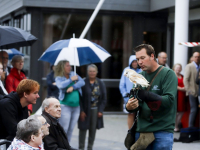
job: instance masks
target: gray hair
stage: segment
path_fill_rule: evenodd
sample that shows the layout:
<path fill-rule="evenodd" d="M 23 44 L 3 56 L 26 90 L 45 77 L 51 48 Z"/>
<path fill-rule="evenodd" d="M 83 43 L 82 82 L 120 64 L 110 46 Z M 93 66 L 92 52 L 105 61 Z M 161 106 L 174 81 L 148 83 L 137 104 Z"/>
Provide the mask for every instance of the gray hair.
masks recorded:
<path fill-rule="evenodd" d="M 21 121 L 20 121 L 17 126 L 16 139 L 22 140 L 27 143 L 29 143 L 31 139 L 31 135 L 35 135 L 38 136 L 39 130 L 42 126 L 41 122 L 39 121 L 37 120 L 39 119 L 25 119 Z"/>
<path fill-rule="evenodd" d="M 13 65 L 17 62 L 21 60 L 24 60 L 24 57 L 20 55 L 15 55 L 12 59 L 11 64 Z"/>
<path fill-rule="evenodd" d="M 43 116 L 35 114 L 30 116 L 29 115 L 28 119 L 34 119 L 40 121 L 39 118 L 42 117 L 43 117 Z"/>
<path fill-rule="evenodd" d="M 46 110 L 45 109 L 47 106 L 48 108 L 50 104 L 49 99 L 51 98 L 47 98 L 43 100 L 45 101 L 42 102 L 42 112 Z"/>
<path fill-rule="evenodd" d="M 163 52 L 159 52 L 158 55 L 159 58 L 161 55 L 161 53 L 165 53 L 167 56 L 167 53 L 162 51 Z"/>
<path fill-rule="evenodd" d="M 87 70 L 88 72 L 90 68 L 94 68 L 97 72 L 98 74 L 98 69 L 96 65 L 94 64 L 90 64 L 89 66 L 88 64 Z"/>

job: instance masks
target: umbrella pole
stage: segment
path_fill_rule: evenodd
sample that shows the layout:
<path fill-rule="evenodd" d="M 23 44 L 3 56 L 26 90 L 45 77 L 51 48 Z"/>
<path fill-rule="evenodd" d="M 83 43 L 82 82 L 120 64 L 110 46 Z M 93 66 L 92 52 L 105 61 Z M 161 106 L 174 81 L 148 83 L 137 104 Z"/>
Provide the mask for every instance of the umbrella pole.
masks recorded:
<path fill-rule="evenodd" d="M 76 48 L 74 48 L 74 75 L 76 75 L 76 68 L 75 61 L 76 63 L 75 58 L 75 52 Z M 75 38 L 75 33 L 73 33 L 73 38 Z"/>

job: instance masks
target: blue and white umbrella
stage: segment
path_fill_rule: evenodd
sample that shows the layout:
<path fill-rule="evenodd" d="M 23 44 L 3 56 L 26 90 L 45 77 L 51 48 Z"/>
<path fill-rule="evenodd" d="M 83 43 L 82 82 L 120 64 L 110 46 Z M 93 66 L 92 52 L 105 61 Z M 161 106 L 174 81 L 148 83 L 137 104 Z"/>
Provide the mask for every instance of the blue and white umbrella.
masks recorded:
<path fill-rule="evenodd" d="M 56 42 L 49 47 L 42 55 L 39 59 L 40 60 L 48 62 L 52 64 L 57 65 L 59 61 L 64 60 L 68 60 L 70 63 L 70 65 L 79 66 L 85 65 L 93 63 L 99 63 L 104 62 L 107 58 L 111 56 L 105 49 L 95 43 L 91 42 L 90 41 L 85 39 L 81 39 L 71 38 L 72 39 L 65 40 L 61 40 Z"/>
<path fill-rule="evenodd" d="M 16 49 L 13 48 L 9 49 L 5 49 L 1 50 L 6 52 L 7 54 L 8 52 L 9 58 L 9 60 L 12 59 L 13 56 L 18 55 L 24 56 L 24 54 L 23 54 L 19 51 Z"/>

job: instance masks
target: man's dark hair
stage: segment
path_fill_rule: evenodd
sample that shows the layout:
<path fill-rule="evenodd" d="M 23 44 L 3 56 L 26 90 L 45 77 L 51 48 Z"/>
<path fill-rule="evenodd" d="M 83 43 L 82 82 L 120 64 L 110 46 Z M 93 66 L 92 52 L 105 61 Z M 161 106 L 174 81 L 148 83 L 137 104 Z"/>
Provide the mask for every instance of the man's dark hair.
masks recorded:
<path fill-rule="evenodd" d="M 151 45 L 147 44 L 142 44 L 134 48 L 134 51 L 135 53 L 142 50 L 143 48 L 147 50 L 146 51 L 147 55 L 151 57 L 151 54 L 155 55 L 154 56 L 154 60 L 156 61 L 156 57 L 154 49 Z"/>

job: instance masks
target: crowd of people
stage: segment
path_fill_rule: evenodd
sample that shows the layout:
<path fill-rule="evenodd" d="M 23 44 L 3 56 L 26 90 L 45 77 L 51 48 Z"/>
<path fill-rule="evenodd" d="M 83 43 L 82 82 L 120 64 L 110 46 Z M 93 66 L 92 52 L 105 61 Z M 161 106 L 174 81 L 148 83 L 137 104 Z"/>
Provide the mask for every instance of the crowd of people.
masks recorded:
<path fill-rule="evenodd" d="M 95 138 L 96 130 L 104 127 L 103 118 L 103 113 L 107 99 L 105 84 L 97 77 L 98 69 L 96 65 L 92 64 L 87 67 L 87 77 L 84 79 L 71 70 L 70 62 L 66 60 L 61 61 L 55 66 L 51 65 L 51 71 L 47 76 L 48 93 L 47 97 L 42 104 L 42 115 L 31 115 L 32 111 L 32 104 L 36 104 L 37 99 L 40 97 L 39 94 L 40 84 L 36 81 L 29 79 L 27 79 L 25 73 L 23 72 L 24 58 L 18 55 L 14 56 L 11 61 L 12 67 L 8 69 L 7 62 L 8 64 L 8 54 L 5 52 L 0 52 L 0 75 L 1 77 L 0 84 L 0 140 L 5 139 L 13 142 L 11 143 L 7 143 L 6 147 L 10 150 L 20 149 L 41 150 L 45 149 L 48 150 L 77 150 L 70 146 L 70 142 L 73 130 L 77 122 L 80 130 L 79 135 L 79 149 L 85 149 L 85 143 L 86 133 L 88 129 L 89 131 L 88 150 L 92 150 Z"/>
<path fill-rule="evenodd" d="M 105 108 L 107 100 L 106 89 L 104 82 L 97 77 L 98 69 L 96 65 L 92 64 L 88 65 L 87 70 L 87 76 L 83 79 L 77 74 L 71 70 L 70 62 L 66 60 L 61 61 L 55 66 L 51 65 L 51 71 L 47 76 L 47 80 L 48 90 L 47 97 L 42 103 L 42 115 L 31 115 L 32 111 L 32 105 L 36 103 L 39 96 L 40 83 L 31 79 L 27 79 L 25 73 L 23 72 L 24 58 L 18 55 L 14 56 L 11 62 L 12 68 L 8 67 L 8 54 L 4 51 L 0 53 L 0 121 L 0 139 L 6 139 L 13 142 L 7 144 L 8 150 L 22 149 L 39 150 L 77 150 L 69 145 L 75 125 L 78 123 L 79 133 L 79 150 L 85 150 L 85 145 L 86 133 L 89 132 L 87 150 L 92 150 L 95 140 L 96 130 L 104 127 L 103 116 L 103 112 Z M 136 140 L 143 140 L 142 136 L 149 136 L 143 133 L 152 133 L 155 139 L 152 143 L 148 143 L 145 148 L 149 149 L 172 149 L 173 141 L 173 132 L 179 132 L 182 117 L 186 109 L 186 101 L 188 96 L 190 105 L 189 127 L 193 127 L 195 123 L 195 119 L 197 114 L 198 101 L 200 81 L 200 75 L 199 62 L 200 56 L 199 52 L 193 53 L 192 60 L 185 68 L 184 77 L 181 73 L 183 65 L 176 63 L 171 70 L 167 64 L 167 54 L 164 52 L 159 52 L 157 59 L 153 46 L 146 44 L 138 45 L 134 50 L 136 55 L 131 55 L 128 64 L 130 65 L 125 68 L 121 76 L 119 88 L 124 101 L 123 109 L 128 115 L 127 123 L 130 130 L 138 113 L 137 127 L 135 136 Z M 150 83 L 149 88 L 137 88 L 134 97 L 130 98 L 127 95 L 134 86 L 127 77 L 123 76 L 126 69 L 132 69 L 138 73 L 142 74 Z"/>

